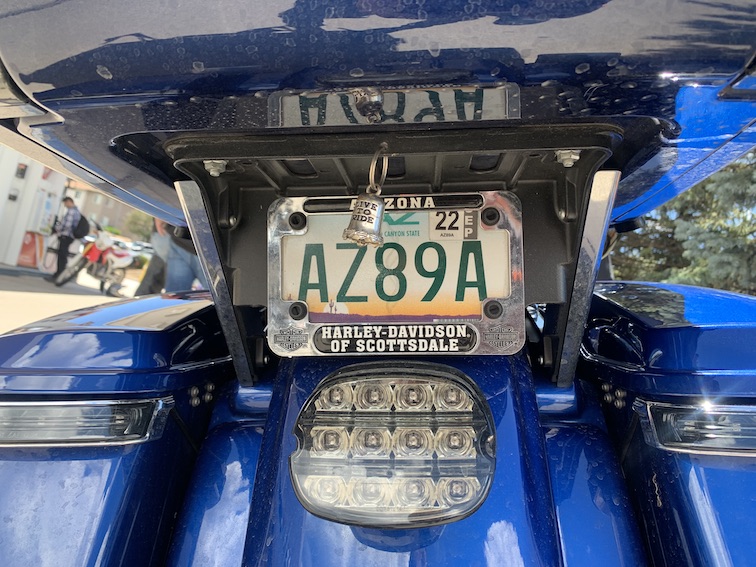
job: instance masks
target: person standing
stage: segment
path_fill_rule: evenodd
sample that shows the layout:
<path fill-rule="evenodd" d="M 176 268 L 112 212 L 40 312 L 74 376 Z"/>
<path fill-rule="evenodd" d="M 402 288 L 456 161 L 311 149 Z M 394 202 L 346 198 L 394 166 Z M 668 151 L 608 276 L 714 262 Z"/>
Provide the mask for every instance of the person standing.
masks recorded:
<path fill-rule="evenodd" d="M 65 270 L 68 260 L 68 254 L 70 246 L 74 239 L 73 233 L 81 218 L 81 214 L 71 197 L 65 197 L 62 201 L 66 211 L 62 219 L 56 222 L 54 230 L 58 235 L 57 268 L 54 274 L 45 278 L 47 281 L 53 281 Z"/>
<path fill-rule="evenodd" d="M 154 229 L 151 235 L 150 240 L 154 251 L 139 285 L 134 293 L 135 297 L 144 295 L 161 293 L 164 287 L 166 278 L 166 270 L 168 254 L 173 227 L 159 219 L 154 219 L 153 224 Z"/>
<path fill-rule="evenodd" d="M 192 240 L 181 238 L 174 233 L 171 237 L 167 259 L 165 287 L 166 292 L 186 291 L 191 289 L 193 281 L 197 279 L 203 288 L 208 289 L 208 282 L 202 270 L 201 264 L 194 246 Z"/>

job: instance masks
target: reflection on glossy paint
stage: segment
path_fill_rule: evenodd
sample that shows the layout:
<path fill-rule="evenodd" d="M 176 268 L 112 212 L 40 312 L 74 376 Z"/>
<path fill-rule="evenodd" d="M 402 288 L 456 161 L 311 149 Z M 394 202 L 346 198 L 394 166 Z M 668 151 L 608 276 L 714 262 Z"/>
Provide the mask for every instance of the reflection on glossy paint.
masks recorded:
<path fill-rule="evenodd" d="M 351 567 L 358 565 L 365 567 L 409 567 L 411 555 L 409 552 L 401 553 L 383 551 L 364 545 L 355 546 L 349 544 L 354 541 L 350 526 L 343 525 L 332 522 L 323 522 L 307 514 L 305 524 L 310 520 L 315 520 L 313 524 L 324 542 L 317 546 L 321 549 L 331 549 L 332 553 L 328 559 L 328 564 L 334 566 Z M 313 558 L 312 566 L 318 564 L 317 559 Z"/>
<path fill-rule="evenodd" d="M 524 561 L 519 546 L 517 534 L 513 524 L 506 521 L 499 521 L 492 524 L 488 530 L 484 549 L 487 567 L 524 567 Z"/>
<path fill-rule="evenodd" d="M 691 503 L 696 512 L 696 516 L 700 524 L 700 532 L 705 541 L 714 565 L 722 567 L 727 567 L 733 564 L 722 534 L 722 528 L 716 516 L 714 503 L 711 501 L 706 483 L 704 470 L 700 471 L 702 478 L 697 477 L 698 468 L 692 467 L 689 472 L 688 485 Z"/>
<path fill-rule="evenodd" d="M 126 347 L 123 342 L 131 343 L 128 335 L 123 335 L 122 349 L 114 351 L 112 342 L 106 346 L 101 344 L 99 336 L 93 333 L 62 333 L 53 335 L 42 335 L 34 345 L 10 361 L 10 368 L 58 368 L 64 366 L 68 368 L 105 368 L 130 367 L 133 363 L 133 349 L 130 344 Z"/>
<path fill-rule="evenodd" d="M 164 330 L 175 323 L 184 319 L 203 309 L 212 305 L 212 301 L 208 300 L 198 300 L 189 302 L 182 302 L 178 304 L 172 304 L 164 307 L 136 313 L 111 321 L 106 325 L 111 326 L 129 327 L 143 329 Z"/>
<path fill-rule="evenodd" d="M 92 559 L 88 555 L 106 539 L 106 527 L 85 519 L 103 517 L 104 495 L 117 469 L 112 469 L 114 461 L 102 459 L 58 462 L 51 461 L 34 463 L 8 460 L 0 461 L 0 476 L 3 488 L 0 492 L 0 562 L 7 564 L 48 566 L 57 565 L 88 565 Z M 32 546 L 29 538 L 34 536 Z"/>
<path fill-rule="evenodd" d="M 244 474 L 241 463 L 237 461 L 230 461 L 225 467 L 224 480 L 217 503 L 208 512 L 208 521 L 203 522 L 196 537 L 197 541 L 207 545 L 198 545 L 194 559 L 196 565 L 230 565 L 233 561 L 237 561 L 244 547 L 247 526 L 249 519 L 249 503 L 250 481 L 249 476 Z M 223 545 L 219 546 L 212 534 L 224 534 Z M 217 508 L 219 513 L 215 513 L 213 508 Z"/>

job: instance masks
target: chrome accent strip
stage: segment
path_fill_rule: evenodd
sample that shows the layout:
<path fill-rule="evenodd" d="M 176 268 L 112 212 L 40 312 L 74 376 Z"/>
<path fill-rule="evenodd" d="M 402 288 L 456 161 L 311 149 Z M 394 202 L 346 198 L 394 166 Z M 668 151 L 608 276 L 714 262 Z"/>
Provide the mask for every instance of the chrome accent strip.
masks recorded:
<path fill-rule="evenodd" d="M 604 248 L 605 238 L 620 176 L 619 171 L 600 171 L 595 174 L 592 185 L 580 249 L 576 265 L 576 271 L 569 306 L 569 312 L 556 374 L 558 387 L 568 386 L 572 383 L 580 353 L 580 349 L 602 254 Z"/>
<path fill-rule="evenodd" d="M 658 449 L 676 453 L 693 454 L 702 454 L 716 456 L 738 456 L 754 458 L 756 451 L 735 449 L 731 450 L 723 449 L 667 445 L 659 439 L 651 408 L 657 408 L 695 412 L 704 409 L 702 406 L 657 402 L 636 398 L 632 407 L 633 411 L 638 415 L 645 442 L 650 446 Z M 722 414 L 756 415 L 756 406 L 736 405 L 712 405 L 706 408 L 707 413 Z"/>
<path fill-rule="evenodd" d="M 210 219 L 210 213 L 204 199 L 200 186 L 195 181 L 177 181 L 175 185 L 202 267 L 208 281 L 223 332 L 231 355 L 238 380 L 243 385 L 251 385 L 254 381 L 242 323 L 233 305 L 231 291 L 223 267 L 217 244 L 218 240 L 217 229 Z"/>
<path fill-rule="evenodd" d="M 145 435 L 137 439 L 122 440 L 117 438 L 88 441 L 71 441 L 59 440 L 55 441 L 23 442 L 14 443 L 0 440 L 0 447 L 7 448 L 84 447 L 111 446 L 120 446 L 140 444 L 155 439 L 159 439 L 163 434 L 169 413 L 175 405 L 173 395 L 161 398 L 118 400 L 52 401 L 25 401 L 21 402 L 7 401 L 0 402 L 0 408 L 34 408 L 46 407 L 50 408 L 81 407 L 105 407 L 121 405 L 134 405 L 148 403 L 154 403 L 153 413 Z"/>

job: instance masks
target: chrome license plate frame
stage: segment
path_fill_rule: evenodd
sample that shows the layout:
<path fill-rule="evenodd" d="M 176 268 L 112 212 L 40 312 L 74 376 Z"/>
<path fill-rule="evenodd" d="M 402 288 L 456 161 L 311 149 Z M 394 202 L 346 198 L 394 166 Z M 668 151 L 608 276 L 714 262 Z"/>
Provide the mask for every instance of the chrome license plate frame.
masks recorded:
<path fill-rule="evenodd" d="M 272 351 L 280 356 L 391 355 L 505 355 L 517 353 L 525 343 L 525 321 L 521 206 L 515 195 L 505 191 L 385 196 L 384 246 L 360 248 L 344 241 L 340 232 L 348 225 L 355 197 L 301 197 L 280 199 L 271 205 L 268 216 L 268 342 Z"/>

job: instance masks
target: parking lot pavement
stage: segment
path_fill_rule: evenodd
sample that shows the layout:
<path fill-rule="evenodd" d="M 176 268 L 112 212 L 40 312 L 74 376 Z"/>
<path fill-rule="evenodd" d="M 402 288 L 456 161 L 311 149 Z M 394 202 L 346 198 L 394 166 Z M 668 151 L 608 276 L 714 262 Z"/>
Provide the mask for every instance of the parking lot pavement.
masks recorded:
<path fill-rule="evenodd" d="M 84 274 L 80 274 L 76 282 L 70 282 L 59 288 L 44 280 L 41 276 L 31 272 L 7 267 L 0 267 L 0 334 L 4 333 L 41 319 L 69 311 L 115 301 L 120 298 L 106 296 L 99 291 L 99 281 Z M 124 280 L 124 295 L 131 296 L 137 284 L 134 280 Z"/>

